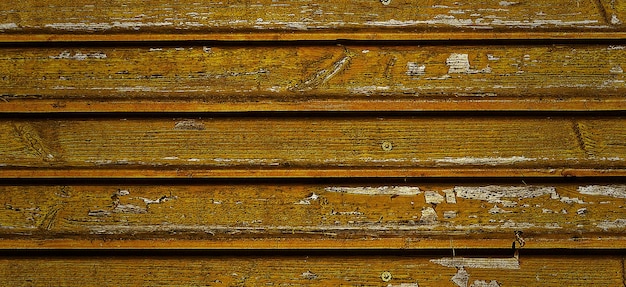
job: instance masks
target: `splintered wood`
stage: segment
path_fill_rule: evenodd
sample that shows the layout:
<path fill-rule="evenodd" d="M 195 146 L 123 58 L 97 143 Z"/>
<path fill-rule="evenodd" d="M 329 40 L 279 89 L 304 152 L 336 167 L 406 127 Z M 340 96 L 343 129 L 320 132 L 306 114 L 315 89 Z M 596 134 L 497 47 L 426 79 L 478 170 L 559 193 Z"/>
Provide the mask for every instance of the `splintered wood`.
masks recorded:
<path fill-rule="evenodd" d="M 156 1 L 27 0 L 0 2 L 0 286 L 378 286 L 388 287 L 625 286 L 626 214 L 626 73 L 626 0 L 480 1 L 434 0 L 302 0 Z"/>

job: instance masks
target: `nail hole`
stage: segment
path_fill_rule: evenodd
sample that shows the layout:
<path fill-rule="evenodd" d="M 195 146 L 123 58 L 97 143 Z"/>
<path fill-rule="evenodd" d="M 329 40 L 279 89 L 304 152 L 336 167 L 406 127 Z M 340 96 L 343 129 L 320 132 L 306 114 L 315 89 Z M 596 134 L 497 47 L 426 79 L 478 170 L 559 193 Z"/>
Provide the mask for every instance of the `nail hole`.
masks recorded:
<path fill-rule="evenodd" d="M 385 282 L 387 282 L 391 280 L 392 278 L 392 274 L 390 272 L 386 271 L 381 274 L 381 279 Z"/>
<path fill-rule="evenodd" d="M 393 148 L 393 146 L 391 142 L 384 141 L 381 145 L 382 150 L 387 151 L 391 151 Z"/>

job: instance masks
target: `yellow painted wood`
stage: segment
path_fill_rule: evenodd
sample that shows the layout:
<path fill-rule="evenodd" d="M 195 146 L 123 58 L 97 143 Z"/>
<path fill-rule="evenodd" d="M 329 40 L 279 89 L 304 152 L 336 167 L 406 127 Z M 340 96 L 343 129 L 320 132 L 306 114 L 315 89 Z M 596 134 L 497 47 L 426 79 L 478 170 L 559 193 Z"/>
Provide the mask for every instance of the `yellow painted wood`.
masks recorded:
<path fill-rule="evenodd" d="M 277 184 L 128 185 L 1 186 L 5 206 L 0 211 L 0 248 L 110 248 L 114 247 L 137 248 L 216 248 L 220 249 L 317 248 L 381 248 L 448 249 L 451 243 L 455 248 L 487 248 L 508 249 L 516 239 L 515 231 L 523 231 L 524 248 L 559 248 L 563 249 L 622 248 L 626 245 L 624 230 L 626 219 L 620 209 L 626 202 L 626 185 L 584 183 L 574 184 L 552 183 L 529 184 L 525 183 L 491 184 L 372 184 L 366 185 L 329 183 L 324 185 L 303 183 Z"/>
<path fill-rule="evenodd" d="M 309 256 L 305 255 L 285 256 L 222 256 L 200 255 L 195 256 L 127 256 L 113 257 L 107 256 L 77 257 L 59 256 L 50 258 L 40 257 L 5 257 L 0 260 L 0 282 L 5 285 L 49 286 L 50 282 L 65 286 L 117 286 L 121 285 L 184 286 L 210 285 L 215 286 L 248 286 L 279 285 L 302 286 L 400 286 L 406 287 L 423 286 L 580 286 L 598 285 L 605 286 L 622 286 L 623 258 L 614 256 L 565 256 L 521 256 L 516 269 L 514 258 L 482 258 L 472 260 L 480 263 L 458 269 L 437 264 L 441 257 L 411 256 Z"/>
<path fill-rule="evenodd" d="M 4 73 L 0 80 L 0 112 L 106 112 L 299 111 L 359 111 L 542 110 L 624 110 L 626 51 L 621 45 L 590 45 L 472 46 L 462 45 L 388 46 L 384 45 L 344 46 L 331 45 L 295 46 L 282 44 L 251 46 L 162 46 L 156 45 L 139 47 L 103 47 L 1 48 L 0 68 Z"/>
<path fill-rule="evenodd" d="M 28 40 L 31 34 L 38 34 L 38 39 L 53 40 L 77 39 L 71 34 L 86 34 L 100 40 L 133 39 L 151 40 L 165 35 L 179 39 L 232 39 L 245 40 L 308 39 L 307 34 L 319 39 L 396 39 L 407 33 L 413 39 L 424 39 L 420 32 L 431 32 L 430 38 L 450 39 L 437 33 L 456 32 L 462 39 L 465 32 L 477 32 L 484 38 L 498 37 L 497 32 L 526 32 L 525 38 L 532 38 L 537 34 L 548 32 L 552 38 L 566 32 L 572 38 L 577 31 L 594 38 L 594 32 L 624 32 L 625 7 L 622 1 L 594 0 L 567 1 L 563 0 L 543 1 L 538 0 L 517 2 L 513 1 L 409 1 L 405 0 L 331 1 L 280 1 L 274 0 L 211 2 L 153 0 L 149 6 L 140 0 L 124 1 L 101 1 L 85 0 L 69 2 L 64 0 L 42 1 L 27 0 L 18 2 L 6 2 L 0 5 L 0 28 L 4 41 Z M 304 31 L 296 37 L 290 33 Z M 326 31 L 336 35 L 323 35 Z M 119 37 L 101 37 L 110 35 Z"/>
<path fill-rule="evenodd" d="M 240 176 L 247 177 L 280 175 L 309 177 L 344 170 L 335 176 L 368 176 L 378 171 L 380 175 L 419 176 L 415 172 L 423 172 L 422 176 L 461 176 L 472 174 L 485 176 L 528 175 L 542 174 L 555 176 L 619 174 L 624 167 L 624 140 L 626 133 L 624 120 L 620 118 L 505 117 L 463 117 L 273 117 L 159 118 L 75 118 L 52 120 L 5 120 L 0 123 L 0 175 L 4 177 L 25 176 L 80 176 L 93 177 L 156 176 L 201 177 Z"/>

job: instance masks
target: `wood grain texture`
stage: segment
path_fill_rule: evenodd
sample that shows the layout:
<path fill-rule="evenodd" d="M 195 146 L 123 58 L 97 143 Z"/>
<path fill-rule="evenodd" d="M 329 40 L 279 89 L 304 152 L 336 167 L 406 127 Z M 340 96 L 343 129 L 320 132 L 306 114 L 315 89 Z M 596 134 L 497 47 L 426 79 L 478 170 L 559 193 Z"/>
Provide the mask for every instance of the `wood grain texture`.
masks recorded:
<path fill-rule="evenodd" d="M 5 208 L 0 209 L 0 248 L 110 248 L 114 247 L 151 248 L 215 248 L 219 249 L 324 248 L 357 249 L 362 248 L 449 249 L 451 244 L 456 248 L 507 249 L 516 240 L 515 231 L 522 231 L 526 248 L 559 248 L 563 249 L 622 248 L 626 247 L 626 218 L 620 210 L 626 203 L 626 185 L 581 183 L 577 184 L 433 184 L 375 185 L 335 184 L 318 185 L 306 184 L 264 184 L 143 185 L 129 184 L 90 186 L 81 185 L 59 186 L 0 186 Z"/>
<path fill-rule="evenodd" d="M 0 177 L 26 176 L 43 177 L 51 176 L 122 177 L 126 176 L 169 177 L 215 177 L 296 176 L 311 177 L 342 170 L 337 176 L 372 176 L 371 172 L 379 172 L 379 176 L 462 176 L 474 173 L 484 176 L 531 175 L 542 174 L 547 176 L 584 175 L 588 172 L 597 175 L 619 175 L 624 168 L 626 125 L 622 118 L 491 117 L 457 118 L 443 117 L 233 117 L 199 118 L 81 118 L 49 120 L 6 119 L 0 122 Z"/>
<path fill-rule="evenodd" d="M 113 40 L 130 39 L 150 40 L 162 38 L 195 40 L 222 39 L 257 40 L 300 39 L 401 39 L 403 34 L 409 34 L 411 39 L 450 39 L 446 32 L 479 32 L 483 38 L 497 37 L 498 32 L 526 32 L 521 38 L 533 38 L 533 34 L 549 33 L 549 37 L 562 37 L 565 32 L 570 38 L 583 31 L 588 38 L 599 32 L 601 37 L 610 37 L 610 32 L 616 32 L 623 37 L 625 12 L 623 0 L 535 1 L 421 1 L 391 0 L 387 5 L 379 0 L 357 1 L 281 1 L 273 0 L 212 2 L 208 3 L 187 0 L 181 1 L 154 0 L 148 7 L 141 1 L 102 1 L 84 0 L 71 2 L 60 0 L 42 2 L 29 0 L 16 3 L 6 2 L 0 6 L 0 30 L 4 41 L 32 40 L 35 33 L 37 40 L 68 40 L 80 38 L 80 34 L 88 34 L 83 39 Z"/>
<path fill-rule="evenodd" d="M 6 258 L 0 259 L 0 283 L 10 286 L 49 286 L 51 281 L 64 286 L 110 286 L 133 285 L 168 286 L 260 286 L 271 285 L 306 286 L 452 286 L 456 287 L 481 286 L 587 286 L 591 285 L 612 286 L 622 286 L 623 259 L 615 256 L 603 257 L 583 257 L 529 256 L 520 258 L 518 268 L 513 268 L 509 265 L 499 263 L 510 261 L 514 258 L 483 258 L 484 264 L 456 268 L 443 266 L 436 263 L 439 258 L 404 256 L 358 256 L 350 257 L 328 256 L 303 256 L 290 257 L 270 256 L 263 257 L 199 256 L 106 257 Z M 381 274 L 387 272 L 392 276 L 388 281 L 383 281 Z"/>
<path fill-rule="evenodd" d="M 474 46 L 460 45 L 388 46 L 284 45 L 277 44 L 253 46 L 180 46 L 29 48 L 1 48 L 0 112 L 151 112 L 331 111 L 358 111 L 545 110 L 622 110 L 626 108 L 625 91 L 626 48 L 619 45 L 584 45 Z"/>

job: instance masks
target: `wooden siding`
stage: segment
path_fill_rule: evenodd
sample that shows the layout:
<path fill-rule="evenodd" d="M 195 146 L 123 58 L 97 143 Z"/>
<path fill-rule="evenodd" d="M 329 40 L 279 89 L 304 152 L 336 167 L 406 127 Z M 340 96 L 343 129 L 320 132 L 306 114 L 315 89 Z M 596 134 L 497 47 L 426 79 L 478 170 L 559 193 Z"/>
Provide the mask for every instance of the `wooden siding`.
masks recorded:
<path fill-rule="evenodd" d="M 625 120 L 626 2 L 621 0 L 435 1 L 373 0 L 369 1 L 155 1 L 25 0 L 0 2 L 0 286 L 258 286 L 262 285 L 309 286 L 625 286 L 626 226 L 626 124 Z"/>

